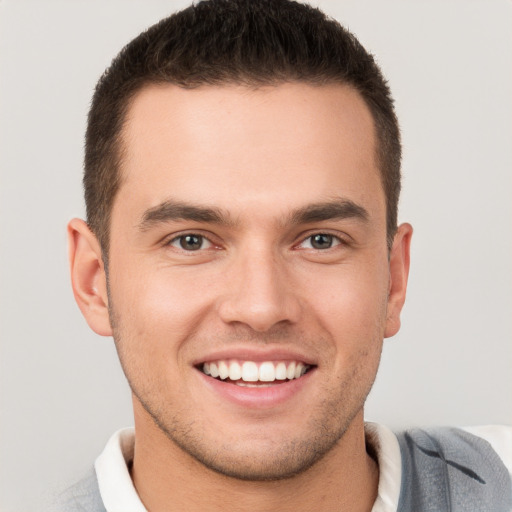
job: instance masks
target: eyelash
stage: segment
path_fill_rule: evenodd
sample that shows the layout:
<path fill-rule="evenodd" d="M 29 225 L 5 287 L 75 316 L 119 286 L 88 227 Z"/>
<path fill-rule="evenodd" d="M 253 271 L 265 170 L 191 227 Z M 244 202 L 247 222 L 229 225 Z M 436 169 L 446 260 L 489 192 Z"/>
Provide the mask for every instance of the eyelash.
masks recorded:
<path fill-rule="evenodd" d="M 315 232 L 302 239 L 302 241 L 297 245 L 301 246 L 308 241 L 310 241 L 311 247 L 306 248 L 319 251 L 325 251 L 342 245 L 346 245 L 346 242 L 340 237 L 331 233 L 327 232 Z M 331 243 L 329 247 L 323 248 L 313 247 L 313 239 L 316 237 L 325 237 L 329 238 Z"/>
<path fill-rule="evenodd" d="M 174 237 L 164 244 L 166 246 L 174 247 L 179 250 L 191 253 L 212 248 L 217 246 L 206 236 L 199 233 L 190 232 L 188 233 L 184 233 Z M 294 247 L 299 247 L 309 241 L 311 246 L 302 249 L 310 250 L 314 250 L 322 252 L 343 245 L 347 245 L 347 242 L 338 236 L 328 232 L 315 232 L 303 238 L 300 243 L 295 245 Z M 196 249 L 189 250 L 181 245 L 187 237 L 195 237 L 200 239 L 201 246 Z M 331 243 L 328 247 L 324 248 L 313 247 L 313 237 L 327 237 Z M 205 241 L 208 245 L 208 247 L 203 247 Z M 179 244 L 179 248 L 176 244 Z"/>
<path fill-rule="evenodd" d="M 192 238 L 193 237 L 199 238 L 201 241 L 201 246 L 206 242 L 212 247 L 216 245 L 208 238 L 204 235 L 197 233 L 189 232 L 191 233 L 185 233 L 174 237 L 163 245 L 167 246 L 176 247 L 176 248 L 185 252 L 198 252 L 206 248 L 201 247 L 197 249 L 192 250 L 188 250 L 180 244 L 188 237 Z M 174 243 L 179 243 L 180 247 L 175 246 Z"/>

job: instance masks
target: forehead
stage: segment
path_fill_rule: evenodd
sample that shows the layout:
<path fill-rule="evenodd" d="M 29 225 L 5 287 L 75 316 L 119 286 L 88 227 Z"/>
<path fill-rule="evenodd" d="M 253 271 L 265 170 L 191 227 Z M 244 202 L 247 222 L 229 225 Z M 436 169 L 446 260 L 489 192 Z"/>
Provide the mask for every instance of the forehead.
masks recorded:
<path fill-rule="evenodd" d="M 281 85 L 256 88 L 231 85 L 202 87 L 187 90 L 171 85 L 153 85 L 145 87 L 134 98 L 128 111 L 123 133 L 122 183 L 116 202 L 129 194 L 133 209 L 154 207 L 169 197 L 200 203 L 213 203 L 234 209 L 257 203 L 262 209 L 278 201 L 300 208 L 304 203 L 327 199 L 331 196 L 347 196 L 358 201 L 370 197 L 383 204 L 383 195 L 376 161 L 374 123 L 370 112 L 360 95 L 350 87 L 339 85 L 316 86 L 300 83 L 286 83 Z"/>

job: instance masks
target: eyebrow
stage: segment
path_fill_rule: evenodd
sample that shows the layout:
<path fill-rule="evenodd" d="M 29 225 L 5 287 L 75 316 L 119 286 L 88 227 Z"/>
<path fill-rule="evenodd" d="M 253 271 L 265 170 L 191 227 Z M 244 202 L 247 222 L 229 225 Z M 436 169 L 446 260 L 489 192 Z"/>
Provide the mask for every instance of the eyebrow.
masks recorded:
<path fill-rule="evenodd" d="M 292 213 L 291 218 L 291 224 L 305 224 L 322 221 L 333 220 L 341 220 L 351 218 L 366 222 L 368 221 L 369 215 L 366 209 L 350 200 L 338 198 L 330 201 L 311 204 L 299 209 Z"/>
<path fill-rule="evenodd" d="M 139 228 L 142 231 L 146 231 L 157 224 L 179 220 L 185 220 L 215 224 L 232 226 L 236 224 L 229 214 L 218 208 L 201 206 L 168 200 L 144 212 Z M 283 224 L 298 225 L 330 220 L 341 220 L 351 218 L 366 222 L 369 216 L 366 209 L 350 200 L 338 198 L 333 200 L 311 204 L 293 211 Z"/>
<path fill-rule="evenodd" d="M 150 229 L 153 225 L 178 220 L 185 220 L 217 224 L 232 225 L 233 221 L 228 214 L 217 208 L 198 206 L 191 204 L 169 200 L 145 211 L 142 217 L 142 221 L 139 225 L 139 230 L 144 231 Z"/>

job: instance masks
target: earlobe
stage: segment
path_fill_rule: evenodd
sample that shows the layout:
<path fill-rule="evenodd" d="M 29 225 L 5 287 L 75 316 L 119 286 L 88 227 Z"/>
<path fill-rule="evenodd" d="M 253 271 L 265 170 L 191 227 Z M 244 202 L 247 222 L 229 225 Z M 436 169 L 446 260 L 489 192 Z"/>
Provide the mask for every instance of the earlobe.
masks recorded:
<path fill-rule="evenodd" d="M 82 313 L 90 327 L 99 335 L 108 336 L 112 335 L 108 311 L 108 301 L 106 277 L 100 245 L 96 237 L 82 219 L 72 219 L 68 225 L 68 249 L 72 286 L 75 299 Z"/>
<path fill-rule="evenodd" d="M 390 255 L 389 270 L 390 274 L 389 291 L 387 309 L 386 327 L 384 336 L 387 338 L 395 335 L 400 330 L 400 314 L 405 301 L 410 261 L 410 246 L 413 229 L 410 224 L 404 223 L 399 226 L 396 233 Z"/>

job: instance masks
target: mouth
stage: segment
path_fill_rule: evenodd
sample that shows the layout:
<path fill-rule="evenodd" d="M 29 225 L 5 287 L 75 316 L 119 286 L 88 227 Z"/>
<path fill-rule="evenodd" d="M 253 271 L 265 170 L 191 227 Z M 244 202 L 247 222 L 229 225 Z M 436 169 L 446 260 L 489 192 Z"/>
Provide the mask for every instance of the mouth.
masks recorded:
<path fill-rule="evenodd" d="M 299 379 L 315 367 L 300 361 L 265 361 L 259 362 L 247 360 L 243 361 L 239 360 L 218 360 L 201 363 L 197 367 L 200 371 L 206 375 L 217 380 L 243 387 L 268 387 Z"/>

